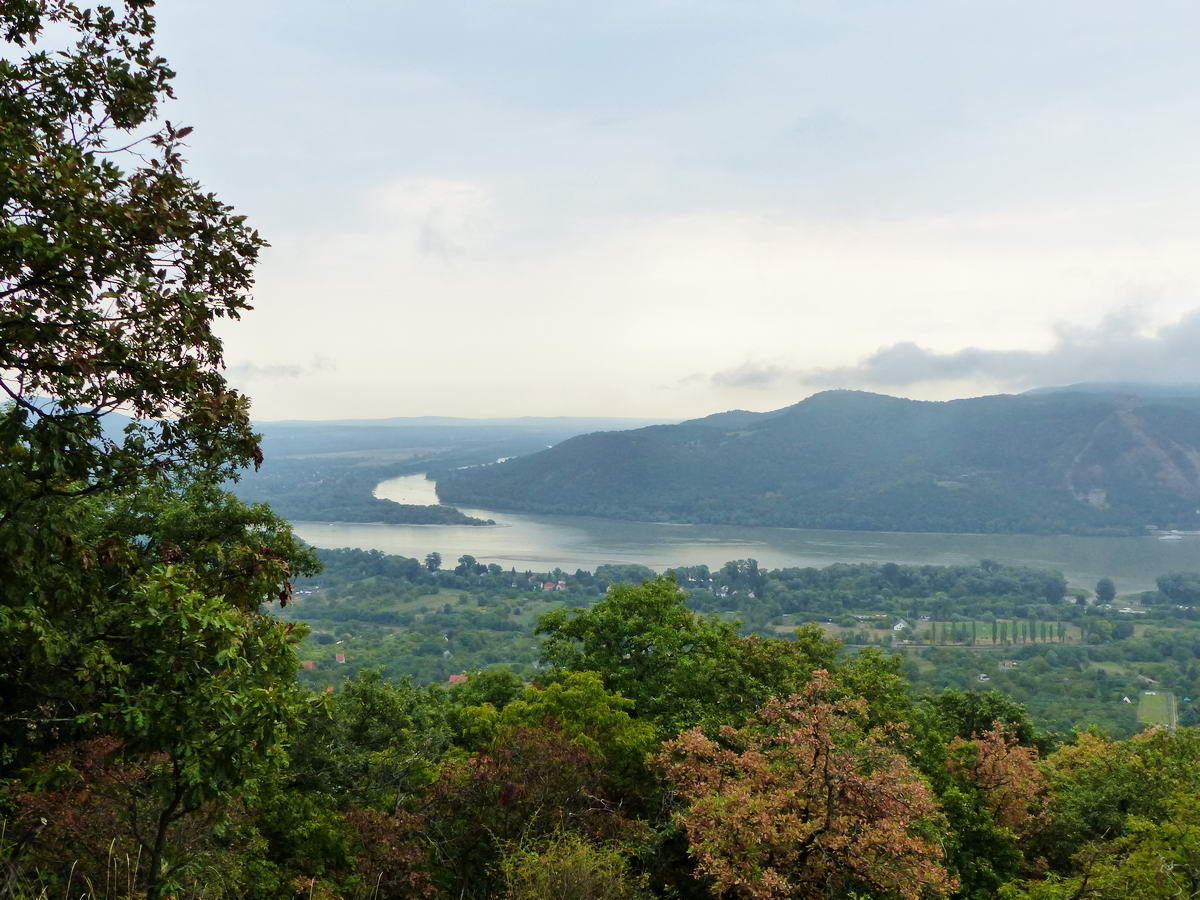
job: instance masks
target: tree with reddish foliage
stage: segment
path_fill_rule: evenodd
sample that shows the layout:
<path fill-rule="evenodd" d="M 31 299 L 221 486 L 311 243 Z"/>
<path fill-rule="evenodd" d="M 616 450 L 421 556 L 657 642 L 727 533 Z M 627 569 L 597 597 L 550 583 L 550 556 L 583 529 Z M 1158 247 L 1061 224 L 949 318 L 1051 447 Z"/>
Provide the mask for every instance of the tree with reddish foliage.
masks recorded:
<path fill-rule="evenodd" d="M 29 779 L 37 789 L 18 791 L 14 798 L 18 813 L 7 822 L 7 829 L 24 848 L 27 867 L 49 883 L 74 866 L 79 878 L 103 883 L 108 870 L 117 865 L 125 877 L 128 859 L 137 855 L 137 843 L 122 820 L 123 806 L 132 787 L 146 779 L 144 768 L 113 761 L 122 744 L 115 738 L 105 737 L 59 746 L 32 766 Z M 6 889 L 17 886 L 15 865 L 0 882 L 0 896 L 8 896 Z"/>
<path fill-rule="evenodd" d="M 42 756 L 25 774 L 27 788 L 12 795 L 17 814 L 0 825 L 16 843 L 24 842 L 23 860 L 0 859 L 0 897 L 57 896 L 72 882 L 93 887 L 80 896 L 109 896 L 119 882 L 126 893 L 148 877 L 147 828 L 153 828 L 161 816 L 160 798 L 153 787 L 167 761 L 165 754 L 135 755 L 121 739 L 102 737 L 62 745 Z M 171 896 L 206 896 L 218 872 L 224 896 L 243 896 L 252 885 L 263 893 L 275 889 L 270 873 L 260 865 L 264 844 L 247 820 L 245 804 L 228 798 L 170 817 L 166 830 L 175 860 L 168 874 Z"/>
<path fill-rule="evenodd" d="M 389 814 L 373 809 L 352 809 L 345 814 L 345 819 L 357 840 L 358 848 L 357 865 L 364 887 L 378 897 L 430 898 L 437 894 L 429 868 L 428 850 L 421 833 L 424 823 L 418 816 L 402 811 Z"/>
<path fill-rule="evenodd" d="M 833 700 L 834 688 L 828 672 L 819 670 L 801 695 L 769 701 L 743 728 L 723 727 L 719 740 L 708 739 L 700 729 L 690 729 L 666 744 L 654 762 L 676 787 L 685 805 L 677 817 L 687 832 L 699 877 L 711 877 L 716 893 L 766 900 L 773 898 L 843 897 L 856 890 L 876 890 L 908 899 L 946 895 L 956 886 L 941 865 L 942 854 L 932 839 L 936 809 L 932 793 L 899 752 L 888 746 L 889 732 L 866 727 L 867 703 L 862 698 Z"/>
<path fill-rule="evenodd" d="M 491 896 L 499 846 L 555 832 L 577 832 L 602 841 L 627 836 L 635 826 L 608 796 L 606 778 L 597 757 L 554 728 L 502 727 L 489 748 L 466 759 L 448 759 L 431 788 L 424 814 L 429 827 L 427 832 L 446 891 L 453 897 Z"/>
<path fill-rule="evenodd" d="M 990 729 L 968 741 L 957 737 L 950 743 L 948 765 L 951 772 L 973 784 L 980 792 L 999 824 L 1021 837 L 1030 834 L 1046 821 L 1045 803 L 1048 792 L 1048 782 L 1038 765 L 1037 748 L 1024 746 L 999 721 Z"/>

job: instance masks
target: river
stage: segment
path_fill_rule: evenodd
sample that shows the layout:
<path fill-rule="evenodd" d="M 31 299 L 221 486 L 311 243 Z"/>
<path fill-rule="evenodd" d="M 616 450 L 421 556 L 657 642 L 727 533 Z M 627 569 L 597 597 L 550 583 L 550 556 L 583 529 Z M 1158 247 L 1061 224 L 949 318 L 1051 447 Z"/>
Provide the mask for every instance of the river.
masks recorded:
<path fill-rule="evenodd" d="M 295 522 L 294 528 L 303 539 L 320 548 L 356 547 L 419 558 L 437 550 L 448 563 L 467 553 L 482 562 L 538 571 L 588 569 L 607 563 L 639 563 L 660 571 L 676 566 L 706 564 L 714 568 L 731 559 L 754 558 L 764 567 L 825 566 L 837 562 L 889 562 L 942 565 L 972 563 L 987 558 L 1003 563 L 1062 571 L 1072 585 L 1091 588 L 1102 577 L 1111 577 L 1122 592 L 1153 588 L 1156 575 L 1175 570 L 1200 570 L 1200 536 L 1191 535 L 1170 542 L 1153 537 L 1104 537 L 898 533 L 644 523 L 569 516 L 523 514 L 462 508 L 465 514 L 496 520 L 495 527 Z M 398 502 L 424 504 L 438 503 L 432 482 L 417 474 L 383 481 L 375 495 Z"/>

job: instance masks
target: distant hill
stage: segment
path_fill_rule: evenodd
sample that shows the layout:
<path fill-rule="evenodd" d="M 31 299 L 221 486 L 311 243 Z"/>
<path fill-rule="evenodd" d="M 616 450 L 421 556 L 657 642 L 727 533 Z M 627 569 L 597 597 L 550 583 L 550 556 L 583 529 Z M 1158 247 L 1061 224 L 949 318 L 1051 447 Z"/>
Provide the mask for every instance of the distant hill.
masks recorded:
<path fill-rule="evenodd" d="M 1103 393 L 1129 395 L 1144 398 L 1200 398 L 1200 384 L 1185 385 L 1173 384 L 1154 384 L 1130 382 L 1086 382 L 1062 386 L 1034 388 L 1025 394 L 1068 393 Z"/>
<path fill-rule="evenodd" d="M 268 502 L 279 514 L 294 521 L 383 522 L 397 524 L 491 524 L 448 506 L 399 504 L 373 495 L 378 482 L 395 476 L 453 469 L 543 449 L 570 437 L 599 428 L 625 428 L 646 424 L 646 420 L 581 418 L 454 419 L 443 416 L 367 420 L 256 422 L 255 429 L 261 433 L 265 462 L 259 472 L 249 470 L 230 488 L 245 502 Z"/>
<path fill-rule="evenodd" d="M 285 456 L 339 453 L 364 453 L 433 448 L 487 448 L 498 456 L 532 452 L 576 435 L 598 431 L 638 428 L 661 420 L 583 417 L 533 417 L 478 419 L 429 416 L 404 418 L 339 420 L 299 420 L 255 422 L 254 426 L 263 436 L 264 451 L 269 455 Z"/>
<path fill-rule="evenodd" d="M 1127 533 L 1154 526 L 1200 527 L 1200 396 L 1140 397 L 1127 392 L 1066 390 L 927 403 L 856 391 L 824 391 L 790 407 L 766 413 L 736 411 L 671 425 L 578 436 L 549 449 L 502 463 L 444 473 L 437 484 L 442 500 L 474 507 L 661 521 L 906 531 Z"/>

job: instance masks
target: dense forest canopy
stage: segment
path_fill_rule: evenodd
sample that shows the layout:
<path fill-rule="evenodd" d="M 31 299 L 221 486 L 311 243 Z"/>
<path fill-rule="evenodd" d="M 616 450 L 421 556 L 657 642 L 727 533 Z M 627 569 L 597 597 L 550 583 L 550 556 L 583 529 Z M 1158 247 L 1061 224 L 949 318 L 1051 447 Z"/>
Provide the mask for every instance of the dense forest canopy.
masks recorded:
<path fill-rule="evenodd" d="M 510 666 L 478 667 L 437 685 L 366 669 L 320 692 L 299 681 L 311 648 L 345 641 L 275 611 L 367 615 L 386 596 L 458 590 L 434 615 L 450 616 L 465 595 L 499 623 L 496 591 L 532 597 L 531 579 L 472 558 L 411 560 L 359 552 L 323 552 L 328 584 L 315 586 L 321 560 L 268 507 L 242 503 L 225 487 L 245 466 L 265 464 L 242 397 L 226 385 L 214 322 L 245 311 L 260 239 L 235 212 L 186 176 L 181 152 L 190 129 L 156 121 L 174 74 L 155 51 L 151 1 L 85 8 L 62 0 L 8 0 L 0 9 L 5 58 L 0 63 L 0 387 L 0 705 L 0 897 L 169 898 L 704 898 L 1171 898 L 1196 894 L 1200 881 L 1200 729 L 1157 726 L 1120 741 L 1094 728 L 1050 735 L 1019 703 L 993 690 L 915 690 L 902 656 L 876 645 L 848 654 L 816 624 L 764 627 L 797 612 L 852 609 L 855 598 L 944 626 L 899 637 L 941 653 L 986 641 L 964 616 L 1021 624 L 1020 648 L 1071 648 L 1071 634 L 1044 628 L 1059 615 L 1075 626 L 1076 650 L 1113 645 L 1118 612 L 1070 595 L 1061 577 L 986 564 L 946 570 L 895 566 L 763 571 L 751 559 L 656 579 L 638 567 L 544 574 L 539 593 L 578 602 L 543 604 L 531 625 L 537 677 L 525 678 Z M 1169 572 L 1143 602 L 1163 624 L 1191 621 L 1196 576 Z M 1195 646 L 1145 631 L 1140 640 L 1169 650 L 1179 679 Z M 745 607 L 751 634 L 726 616 L 729 602 Z M 119 410 L 129 415 L 114 438 L 111 422 Z"/>

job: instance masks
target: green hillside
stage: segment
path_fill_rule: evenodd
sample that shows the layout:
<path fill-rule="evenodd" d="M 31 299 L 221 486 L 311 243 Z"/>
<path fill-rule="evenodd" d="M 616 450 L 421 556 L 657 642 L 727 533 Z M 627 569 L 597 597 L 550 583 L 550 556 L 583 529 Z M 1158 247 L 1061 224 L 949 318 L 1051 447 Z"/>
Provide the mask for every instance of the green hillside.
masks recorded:
<path fill-rule="evenodd" d="M 583 435 L 538 453 L 499 464 L 438 474 L 441 499 L 474 507 L 651 520 L 869 530 L 1116 533 L 1140 530 L 1146 526 L 1193 527 L 1200 523 L 1200 400 L 1075 392 L 993 396 L 945 402 L 921 402 L 862 392 L 828 391 L 779 411 L 757 414 L 739 411 L 673 425 Z"/>

